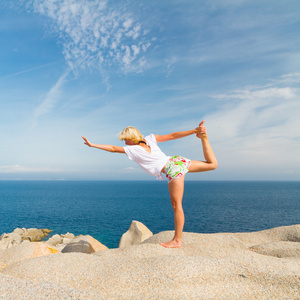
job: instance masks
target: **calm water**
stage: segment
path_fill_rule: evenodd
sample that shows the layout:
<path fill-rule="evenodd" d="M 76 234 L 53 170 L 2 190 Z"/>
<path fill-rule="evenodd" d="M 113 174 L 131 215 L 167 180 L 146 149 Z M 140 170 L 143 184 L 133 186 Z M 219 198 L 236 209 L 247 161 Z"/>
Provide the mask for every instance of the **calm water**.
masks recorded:
<path fill-rule="evenodd" d="M 137 220 L 145 224 L 154 234 L 166 230 L 173 230 L 173 213 L 169 198 L 167 182 L 146 181 L 20 181 L 0 181 L 0 233 L 13 231 L 17 227 L 34 228 L 48 228 L 59 234 L 70 232 L 76 235 L 83 234 L 89 234 L 110 248 L 118 247 L 119 240 L 123 233 L 127 231 L 132 220 Z M 300 182 L 218 182 L 186 181 L 183 203 L 186 219 L 184 231 L 204 233 L 250 231 L 261 230 L 279 226 L 300 224 Z"/>

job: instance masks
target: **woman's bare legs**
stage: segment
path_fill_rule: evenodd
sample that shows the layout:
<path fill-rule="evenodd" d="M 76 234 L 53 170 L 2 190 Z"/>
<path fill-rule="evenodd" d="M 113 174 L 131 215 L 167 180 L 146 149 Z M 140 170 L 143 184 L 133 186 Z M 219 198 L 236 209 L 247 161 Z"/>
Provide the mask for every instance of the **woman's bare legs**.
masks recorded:
<path fill-rule="evenodd" d="M 166 243 L 161 243 L 161 245 L 167 248 L 177 248 L 181 247 L 181 238 L 183 230 L 185 218 L 184 219 L 184 214 L 182 206 L 182 201 L 184 190 L 184 178 L 185 176 L 182 177 L 177 179 L 174 179 L 168 184 L 171 201 L 171 202 L 174 212 L 175 233 L 174 238 L 170 241 Z"/>
<path fill-rule="evenodd" d="M 185 221 L 184 217 L 184 213 L 182 207 L 182 201 L 184 189 L 184 176 L 178 179 L 173 179 L 169 184 L 169 191 L 174 212 L 175 230 L 175 234 L 173 239 L 169 242 L 165 243 L 161 243 L 161 245 L 167 248 L 176 248 L 181 247 L 181 238 Z M 216 158 L 208 140 L 206 129 L 204 126 L 204 120 L 199 125 L 199 130 L 197 133 L 197 137 L 201 139 L 203 152 L 206 161 L 191 161 L 189 168 L 189 172 L 202 172 L 216 169 L 218 165 Z"/>

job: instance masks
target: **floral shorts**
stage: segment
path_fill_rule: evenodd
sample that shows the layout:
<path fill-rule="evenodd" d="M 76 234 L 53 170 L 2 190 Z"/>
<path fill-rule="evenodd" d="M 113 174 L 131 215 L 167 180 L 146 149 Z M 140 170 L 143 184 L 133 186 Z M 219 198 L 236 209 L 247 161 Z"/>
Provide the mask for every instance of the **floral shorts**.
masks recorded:
<path fill-rule="evenodd" d="M 191 162 L 192 161 L 188 159 L 180 156 L 174 156 L 170 158 L 165 167 L 163 171 L 164 175 L 165 173 L 169 183 L 174 179 L 180 178 L 181 177 L 186 174 L 189 170 L 188 167 L 190 166 Z"/>

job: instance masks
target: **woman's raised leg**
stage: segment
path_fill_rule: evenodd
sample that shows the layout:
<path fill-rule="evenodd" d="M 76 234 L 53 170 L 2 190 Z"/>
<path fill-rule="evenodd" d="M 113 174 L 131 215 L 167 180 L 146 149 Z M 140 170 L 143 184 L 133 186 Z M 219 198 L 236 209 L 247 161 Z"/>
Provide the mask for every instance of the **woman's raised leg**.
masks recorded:
<path fill-rule="evenodd" d="M 204 121 L 200 123 L 199 128 L 200 129 L 197 135 L 197 137 L 201 139 L 204 157 L 205 157 L 206 161 L 191 161 L 191 165 L 189 167 L 189 171 L 192 172 L 201 172 L 208 171 L 216 169 L 218 165 L 217 160 L 210 144 L 206 133 L 206 129 L 203 125 Z"/>
<path fill-rule="evenodd" d="M 174 179 L 168 184 L 171 201 L 171 202 L 174 212 L 175 233 L 174 238 L 170 241 L 166 243 L 161 243 L 161 245 L 167 248 L 177 248 L 181 247 L 181 238 L 183 230 L 185 218 L 184 217 L 184 212 L 182 206 L 182 201 L 184 190 L 184 178 L 185 176 L 180 177 L 182 178 Z"/>

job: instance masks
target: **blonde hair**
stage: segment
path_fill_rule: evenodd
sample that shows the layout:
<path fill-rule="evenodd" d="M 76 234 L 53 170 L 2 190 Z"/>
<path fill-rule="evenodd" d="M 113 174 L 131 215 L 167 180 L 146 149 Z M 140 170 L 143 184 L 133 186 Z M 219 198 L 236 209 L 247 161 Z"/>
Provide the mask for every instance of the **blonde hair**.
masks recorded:
<path fill-rule="evenodd" d="M 130 140 L 132 140 L 136 145 L 139 141 L 143 140 L 143 136 L 139 131 L 139 130 L 134 127 L 130 126 L 129 126 L 125 128 L 118 134 L 118 138 L 121 140 L 125 140 L 123 139 Z"/>

